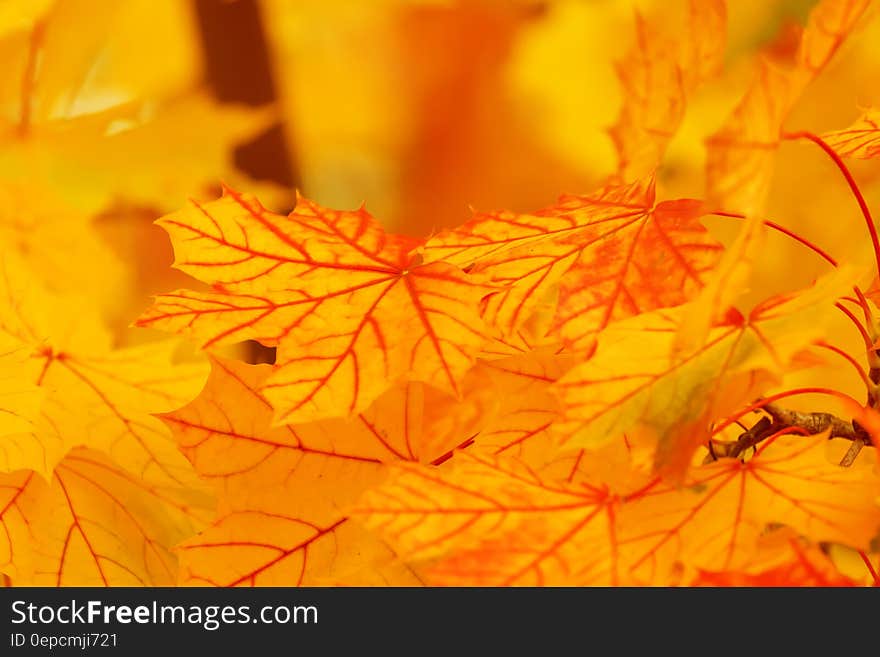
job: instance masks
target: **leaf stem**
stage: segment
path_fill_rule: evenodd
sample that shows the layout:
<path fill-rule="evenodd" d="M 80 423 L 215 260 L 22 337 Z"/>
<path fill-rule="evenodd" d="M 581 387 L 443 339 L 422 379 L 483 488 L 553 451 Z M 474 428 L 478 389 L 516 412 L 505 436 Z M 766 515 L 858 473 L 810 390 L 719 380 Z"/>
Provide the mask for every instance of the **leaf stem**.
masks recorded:
<path fill-rule="evenodd" d="M 873 317 L 866 297 L 858 286 L 854 286 L 854 291 L 858 298 L 858 305 L 862 308 L 865 319 L 865 326 L 872 338 L 872 341 L 876 341 L 877 337 L 877 332 Z"/>
<path fill-rule="evenodd" d="M 812 435 L 804 428 L 797 426 L 787 426 L 776 431 L 762 439 L 762 443 L 760 448 L 756 448 L 755 455 L 759 454 L 778 438 L 785 435 L 794 434 L 798 434 L 804 436 Z"/>
<path fill-rule="evenodd" d="M 861 335 L 866 348 L 869 352 L 873 350 L 874 346 L 873 342 L 866 329 L 858 318 L 847 308 L 842 303 L 838 302 L 834 305 L 849 318 L 858 330 Z"/>
<path fill-rule="evenodd" d="M 853 403 L 860 407 L 863 406 L 849 395 L 833 389 L 818 387 L 806 387 L 787 390 L 758 400 L 734 415 L 729 417 L 712 430 L 712 435 L 716 435 L 736 422 L 740 418 L 751 412 L 761 410 L 769 404 L 784 398 L 805 394 L 820 394 L 837 397 L 839 399 Z"/>
<path fill-rule="evenodd" d="M 868 389 L 869 395 L 874 386 L 870 380 L 867 373 L 857 360 L 844 350 L 836 346 L 823 341 L 816 343 L 819 347 L 829 350 L 839 355 L 849 362 L 858 373 L 861 378 Z"/>
<path fill-rule="evenodd" d="M 841 157 L 820 137 L 808 131 L 799 131 L 791 133 L 783 133 L 782 137 L 787 140 L 805 139 L 811 141 L 821 148 L 835 164 L 846 180 L 860 208 L 870 235 L 874 252 L 878 275 L 880 275 L 880 237 L 870 211 L 864 197 L 851 173 Z"/>
<path fill-rule="evenodd" d="M 785 235 L 810 249 L 834 267 L 838 266 L 837 260 L 821 248 L 805 238 L 777 223 L 769 220 L 763 220 L 764 225 Z M 742 219 L 746 219 L 746 214 L 738 213 L 719 210 L 710 212 L 707 214 Z"/>
<path fill-rule="evenodd" d="M 865 327 L 858 318 L 841 303 L 837 302 L 835 306 L 845 314 L 859 330 L 866 348 L 866 356 L 870 370 L 868 374 L 869 380 L 875 384 L 880 384 L 880 357 L 875 346 L 877 340 L 876 329 L 866 301 L 862 303 L 858 300 L 846 296 L 841 299 L 853 302 L 862 307 L 870 330 Z M 870 402 L 872 407 L 880 398 L 876 398 L 873 391 L 869 389 L 869 396 L 874 401 Z M 859 288 L 854 287 L 860 299 L 864 299 Z"/>
<path fill-rule="evenodd" d="M 874 567 L 871 562 L 869 558 L 864 551 L 857 551 L 869 572 L 873 580 L 873 586 L 876 587 L 880 586 L 880 575 Z"/>

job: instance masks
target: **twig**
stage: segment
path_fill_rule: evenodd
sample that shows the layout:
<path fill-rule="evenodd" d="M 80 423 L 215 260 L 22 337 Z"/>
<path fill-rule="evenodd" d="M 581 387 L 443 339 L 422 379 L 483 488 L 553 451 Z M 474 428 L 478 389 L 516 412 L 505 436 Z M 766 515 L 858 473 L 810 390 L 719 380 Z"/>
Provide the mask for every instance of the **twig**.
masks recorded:
<path fill-rule="evenodd" d="M 848 422 L 830 413 L 820 412 L 801 412 L 782 407 L 775 403 L 767 403 L 760 408 L 770 416 L 764 416 L 750 428 L 739 435 L 736 441 L 728 442 L 715 440 L 710 442 L 710 450 L 705 462 L 709 462 L 725 457 L 735 458 L 778 432 L 794 428 L 802 429 L 806 434 L 813 435 L 829 431 L 829 438 L 842 438 L 852 441 L 851 446 L 840 462 L 841 466 L 850 467 L 863 447 L 871 442 L 868 433 L 855 422 Z"/>
<path fill-rule="evenodd" d="M 854 462 L 862 449 L 866 443 L 862 438 L 855 438 L 846 453 L 838 464 L 845 467 L 850 467 Z"/>
<path fill-rule="evenodd" d="M 860 426 L 858 429 L 852 424 L 830 413 L 820 412 L 807 413 L 783 408 L 774 403 L 769 403 L 762 408 L 772 417 L 774 422 L 784 426 L 795 426 L 803 428 L 811 434 L 821 433 L 830 429 L 830 438 L 839 437 L 855 441 L 867 436 Z"/>

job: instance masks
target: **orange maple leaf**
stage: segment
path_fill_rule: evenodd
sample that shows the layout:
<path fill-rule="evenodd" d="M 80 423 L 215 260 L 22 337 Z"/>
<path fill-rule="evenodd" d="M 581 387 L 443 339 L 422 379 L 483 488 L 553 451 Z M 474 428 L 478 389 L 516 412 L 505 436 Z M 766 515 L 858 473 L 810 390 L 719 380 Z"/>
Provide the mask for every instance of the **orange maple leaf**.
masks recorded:
<path fill-rule="evenodd" d="M 803 79 L 800 85 L 805 85 L 821 73 L 844 42 L 857 26 L 871 5 L 871 0 L 821 0 L 811 10 L 796 56 L 797 68 L 795 74 Z"/>
<path fill-rule="evenodd" d="M 198 490 L 149 485 L 140 478 L 121 469 L 99 452 L 82 448 L 71 451 L 56 468 L 49 483 L 32 471 L 0 475 L 0 519 L 5 541 L 0 546 L 1 569 L 13 577 L 18 586 L 154 586 L 175 584 L 177 577 L 177 559 L 171 548 L 203 525 L 209 517 L 210 499 Z M 15 568 L 10 570 L 8 561 L 13 558 Z"/>
<path fill-rule="evenodd" d="M 848 587 L 857 585 L 852 579 L 838 572 L 831 560 L 823 550 L 808 541 L 789 528 L 779 528 L 759 537 L 758 556 L 746 569 L 716 572 L 701 570 L 689 585 L 699 586 L 791 587 L 796 586 L 819 587 Z"/>
<path fill-rule="evenodd" d="M 780 132 L 791 105 L 791 94 L 789 76 L 776 65 L 767 60 L 762 60 L 755 79 L 725 124 L 706 141 L 708 152 L 706 170 L 708 199 L 722 207 L 741 211 L 749 214 L 761 210 L 769 190 L 775 163 L 775 152 L 780 142 Z"/>
<path fill-rule="evenodd" d="M 560 415 L 559 403 L 551 387 L 574 363 L 573 357 L 557 348 L 540 348 L 524 353 L 482 362 L 474 369 L 484 373 L 486 380 L 477 383 L 487 396 L 496 402 L 492 405 L 483 404 L 484 418 L 470 451 L 495 455 L 513 456 L 535 468 L 540 468 L 555 456 L 556 449 L 555 442 L 551 434 L 551 427 Z"/>
<path fill-rule="evenodd" d="M 176 267 L 214 286 L 214 291 L 205 293 L 182 291 L 158 297 L 154 306 L 138 320 L 138 324 L 193 335 L 205 346 L 250 339 L 278 347 L 275 372 L 264 384 L 264 393 L 275 408 L 277 422 L 297 422 L 359 413 L 400 378 L 423 381 L 453 392 L 487 338 L 476 306 L 489 289 L 446 262 L 423 264 L 409 254 L 418 245 L 415 240 L 386 234 L 366 211 L 332 211 L 301 198 L 288 218 L 267 212 L 256 200 L 227 189 L 223 198 L 203 206 L 197 204 L 158 221 L 170 234 L 175 247 Z"/>
<path fill-rule="evenodd" d="M 793 363 L 793 358 L 823 336 L 830 309 L 851 283 L 853 272 L 840 270 L 802 293 L 766 300 L 745 317 L 737 312 L 718 319 L 705 338 L 685 353 L 675 349 L 685 307 L 642 314 L 608 328 L 594 357 L 570 370 L 556 383 L 563 405 L 563 417 L 553 428 L 564 445 L 575 447 L 598 447 L 626 433 L 656 448 L 655 467 L 667 474 L 680 477 L 687 469 L 694 450 L 708 439 L 712 421 L 733 412 L 739 405 L 746 403 Z"/>
<path fill-rule="evenodd" d="M 26 497 L 31 489 L 32 483 L 38 484 L 39 476 L 33 471 L 21 471 L 11 474 L 0 474 L 0 525 L 3 529 L 0 545 L 0 573 L 13 578 L 20 575 L 29 576 L 33 569 L 33 555 L 30 546 L 33 539 L 33 530 L 26 514 L 27 501 Z"/>
<path fill-rule="evenodd" d="M 783 436 L 762 445 L 751 460 L 725 459 L 694 469 L 682 487 L 663 485 L 646 492 L 628 506 L 625 520 L 632 533 L 620 541 L 639 544 L 644 554 L 630 564 L 636 576 L 650 582 L 679 560 L 702 570 L 725 571 L 744 569 L 754 557 L 759 536 L 766 526 L 774 523 L 783 524 L 812 540 L 837 542 L 860 549 L 866 548 L 880 527 L 880 507 L 874 502 L 880 483 L 875 474 L 859 469 L 844 468 L 828 461 L 826 434 L 812 437 Z"/>
<path fill-rule="evenodd" d="M 452 470 L 437 471 L 410 464 L 398 464 L 392 477 L 382 486 L 366 493 L 355 508 L 355 514 L 367 527 L 377 531 L 431 584 L 472 585 L 610 585 L 620 583 L 621 575 L 616 562 L 616 498 L 600 486 L 572 486 L 545 480 L 517 460 L 473 455 L 466 452 L 455 458 Z"/>
<path fill-rule="evenodd" d="M 769 190 L 775 164 L 775 155 L 781 141 L 783 124 L 808 84 L 822 72 L 848 36 L 855 28 L 870 4 L 870 0 L 822 0 L 812 9 L 792 64 L 786 67 L 762 57 L 753 82 L 724 125 L 707 140 L 707 198 L 727 210 L 736 210 L 751 214 L 762 210 Z"/>
<path fill-rule="evenodd" d="M 3 585 L 298 585 L 848 585 L 880 582 L 875 565 L 880 522 L 877 282 L 864 293 L 859 242 L 813 243 L 809 228 L 762 218 L 780 142 L 808 138 L 833 160 L 859 204 L 880 267 L 880 243 L 868 203 L 842 158 L 880 155 L 877 110 L 869 109 L 852 127 L 821 136 L 782 129 L 806 90 L 863 22 L 869 0 L 818 0 L 795 40 L 761 54 L 753 83 L 708 143 L 707 201 L 658 195 L 665 154 L 698 87 L 719 72 L 727 55 L 739 67 L 744 43 L 736 20 L 735 49 L 725 53 L 726 11 L 723 0 L 687 0 L 681 28 L 667 5 L 636 19 L 636 41 L 616 66 L 624 98 L 611 135 L 619 159 L 617 173 L 592 194 L 567 195 L 538 211 L 477 212 L 463 225 L 422 240 L 386 232 L 365 209 L 333 210 L 301 197 L 286 217 L 227 186 L 219 200 L 192 203 L 157 222 L 168 234 L 186 289 L 160 295 L 135 324 L 177 334 L 168 341 L 121 348 L 102 320 L 136 257 L 159 261 L 121 219 L 170 206 L 183 188 L 200 195 L 206 174 L 230 169 L 230 141 L 262 125 L 270 113 L 225 112 L 202 93 L 170 93 L 168 80 L 112 57 L 149 2 L 108 12 L 81 30 L 69 30 L 67 16 L 80 2 L 15 2 L 0 13 L 0 42 L 11 71 L 0 83 L 0 254 L 0 579 Z M 574 13 L 527 13 L 537 37 L 512 60 L 513 79 L 500 75 L 524 16 L 481 8 L 472 15 L 493 28 L 481 73 L 417 57 L 439 76 L 421 91 L 450 88 L 449 80 L 490 81 L 444 97 L 447 115 L 475 118 L 447 140 L 447 125 L 429 120 L 421 158 L 439 170 L 477 143 L 474 127 L 496 141 L 516 112 L 475 100 L 537 88 L 530 63 Z M 492 177 L 543 166 L 511 142 L 483 161 L 513 163 L 483 178 L 464 170 L 439 176 L 488 197 L 498 193 Z M 834 267 L 832 274 L 812 280 L 810 262 L 764 259 L 770 228 Z M 739 236 L 723 249 L 702 223 L 710 216 L 744 219 Z M 244 341 L 257 341 L 273 356 L 262 366 L 220 357 Z M 97 214 L 115 237 L 139 246 L 114 259 L 95 238 Z M 205 114 L 187 152 L 168 167 L 168 146 Z M 192 336 L 200 348 L 196 359 L 185 355 L 180 336 Z M 711 109 L 725 90 L 715 85 L 698 109 Z M 830 352 L 849 368 L 842 375 L 819 355 Z M 782 281 L 768 280 L 766 268 L 791 268 Z M 536 175 L 545 181 L 574 170 L 567 166 Z M 179 38 L 168 64 L 192 45 Z M 850 321 L 858 332 L 843 334 L 833 320 Z M 430 182 L 408 198 L 430 197 Z M 421 218 L 455 204 L 451 196 Z M 542 196 L 540 183 L 517 197 Z M 114 302 L 114 318 L 133 306 Z M 332 108 L 346 122 L 345 103 Z"/>
<path fill-rule="evenodd" d="M 558 284 L 559 296 L 554 325 L 572 348 L 589 349 L 594 338 L 609 322 L 646 311 L 680 304 L 701 288 L 701 275 L 713 266 L 722 249 L 700 224 L 701 204 L 695 200 L 656 201 L 654 179 L 628 185 L 610 185 L 589 196 L 565 196 L 558 204 L 526 216 L 510 213 L 480 214 L 458 229 L 434 237 L 423 247 L 427 261 L 445 260 L 487 276 L 492 282 L 506 287 L 485 299 L 484 318 L 507 336 L 514 334 Z"/>
<path fill-rule="evenodd" d="M 52 295 L 31 278 L 20 262 L 7 256 L 0 260 L 0 345 L 21 358 L 16 395 L 4 397 L 15 402 L 15 409 L 5 408 L 30 422 L 10 431 L 0 450 L 0 463 L 6 472 L 29 468 L 49 477 L 55 464 L 72 448 L 81 445 L 107 452 L 119 465 L 156 485 L 181 485 L 198 489 L 202 487 L 189 465 L 175 447 L 162 423 L 150 415 L 174 408 L 195 394 L 207 374 L 204 362 L 172 363 L 176 344 L 164 342 L 113 350 L 108 332 L 96 318 L 97 312 L 82 312 L 90 307 L 86 300 Z"/>
<path fill-rule="evenodd" d="M 845 129 L 826 133 L 820 137 L 842 157 L 849 157 L 863 159 L 872 159 L 880 156 L 880 110 L 869 108 L 852 125 Z"/>
<path fill-rule="evenodd" d="M 254 366 L 214 358 L 211 376 L 203 393 L 186 407 L 163 416 L 177 437 L 181 447 L 200 474 L 215 483 L 220 501 L 219 513 L 204 532 L 180 545 L 184 582 L 235 585 L 358 583 L 365 584 L 387 583 L 410 584 L 417 582 L 387 547 L 349 520 L 344 510 L 365 490 L 383 479 L 386 463 L 403 459 L 432 461 L 466 438 L 443 434 L 443 423 L 429 421 L 439 412 L 423 384 L 409 382 L 382 395 L 371 408 L 350 420 L 337 418 L 299 425 L 273 426 L 271 405 L 261 391 L 272 370 L 268 365 Z"/>
<path fill-rule="evenodd" d="M 768 524 L 782 523 L 814 540 L 829 540 L 857 546 L 867 544 L 880 526 L 880 508 L 873 502 L 880 482 L 876 475 L 830 464 L 825 453 L 826 436 L 779 438 L 763 446 L 754 458 L 745 463 L 729 458 L 697 469 L 682 488 L 655 483 L 617 496 L 600 484 L 580 478 L 570 483 L 544 478 L 517 461 L 461 453 L 450 470 L 439 471 L 412 464 L 399 464 L 386 484 L 365 494 L 354 511 L 364 524 L 380 533 L 416 570 L 434 584 L 473 585 L 509 585 L 668 584 L 678 580 L 681 567 L 721 571 L 749 566 L 758 556 L 758 536 Z"/>
<path fill-rule="evenodd" d="M 722 0 L 689 0 L 687 25 L 684 36 L 678 30 L 673 35 L 664 33 L 656 21 L 648 21 L 640 15 L 636 14 L 636 43 L 617 65 L 616 70 L 624 91 L 624 98 L 618 119 L 609 132 L 618 151 L 619 165 L 617 175 L 622 180 L 628 182 L 651 174 L 660 164 L 667 146 L 678 128 L 684 116 L 687 97 L 699 84 L 720 71 L 725 48 L 726 6 Z"/>

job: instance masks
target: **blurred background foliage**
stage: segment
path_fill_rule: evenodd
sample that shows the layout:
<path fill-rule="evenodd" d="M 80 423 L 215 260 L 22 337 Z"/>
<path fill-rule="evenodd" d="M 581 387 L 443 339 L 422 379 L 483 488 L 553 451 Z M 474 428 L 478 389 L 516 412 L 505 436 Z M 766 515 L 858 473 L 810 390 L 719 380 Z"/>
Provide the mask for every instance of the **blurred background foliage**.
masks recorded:
<path fill-rule="evenodd" d="M 192 198 L 214 198 L 221 182 L 253 192 L 272 210 L 290 211 L 296 189 L 323 205 L 350 209 L 363 203 L 391 231 L 424 236 L 467 220 L 472 208 L 528 211 L 552 203 L 561 192 L 589 192 L 616 169 L 616 154 L 606 131 L 615 121 L 622 97 L 614 66 L 635 42 L 634 13 L 673 26 L 686 3 L 645 0 L 3 0 L 0 13 L 0 229 L 4 250 L 19 252 L 46 284 L 62 293 L 82 293 L 84 304 L 98 305 L 122 342 L 144 339 L 124 329 L 156 292 L 194 284 L 169 268 L 172 257 L 167 238 L 151 221 Z M 784 55 L 796 46 L 795 33 L 814 3 L 810 0 L 738 0 L 730 3 L 725 70 L 688 99 L 687 116 L 658 173 L 660 195 L 700 197 L 704 190 L 705 138 L 719 128 L 751 81 L 760 53 Z M 801 145 L 784 146 L 767 214 L 835 253 L 865 239 L 855 203 L 822 154 Z M 855 34 L 795 109 L 788 125 L 819 131 L 847 126 L 862 106 L 880 103 L 880 30 L 875 20 Z M 772 235 L 757 278 L 761 296 L 807 284 L 824 266 L 797 245 Z M 855 165 L 855 171 L 872 205 L 880 198 L 877 168 Z M 713 218 L 710 227 L 724 241 L 731 239 L 739 224 Z"/>

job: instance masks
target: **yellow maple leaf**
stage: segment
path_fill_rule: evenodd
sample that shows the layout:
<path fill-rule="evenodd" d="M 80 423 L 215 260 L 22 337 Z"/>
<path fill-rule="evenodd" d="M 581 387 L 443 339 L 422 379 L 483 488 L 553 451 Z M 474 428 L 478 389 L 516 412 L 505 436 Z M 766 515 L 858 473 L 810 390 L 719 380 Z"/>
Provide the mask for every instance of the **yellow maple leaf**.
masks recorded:
<path fill-rule="evenodd" d="M 682 316 L 682 308 L 643 314 L 606 328 L 597 355 L 566 373 L 556 385 L 563 403 L 563 419 L 553 427 L 563 444 L 573 447 L 596 447 L 629 432 L 656 448 L 655 465 L 660 470 L 679 476 L 685 472 L 694 450 L 708 438 L 713 419 L 727 416 L 739 405 L 750 400 L 791 364 L 793 357 L 823 336 L 830 309 L 854 279 L 854 271 L 845 268 L 828 276 L 800 294 L 772 299 L 753 309 L 746 318 L 736 312 L 713 326 L 702 342 L 686 353 L 674 350 Z"/>
<path fill-rule="evenodd" d="M 120 465 L 153 484 L 173 484 L 202 489 L 190 466 L 177 450 L 164 425 L 150 414 L 172 409 L 194 396 L 204 380 L 206 368 L 203 362 L 171 364 L 176 345 L 166 342 L 113 350 L 108 333 L 89 309 L 87 300 L 54 296 L 28 278 L 26 270 L 13 259 L 5 258 L 0 261 L 0 339 L 28 359 L 21 373 L 32 377 L 21 381 L 21 387 L 36 386 L 43 396 L 38 417 L 28 433 L 20 433 L 4 453 L 4 470 L 33 469 L 48 477 L 53 468 L 70 448 L 81 445 L 104 450 Z M 27 409 L 33 402 L 20 399 L 21 407 Z"/>
<path fill-rule="evenodd" d="M 707 194 L 709 200 L 723 208 L 752 214 L 763 211 L 775 168 L 776 152 L 781 141 L 783 124 L 808 85 L 825 69 L 833 56 L 857 25 L 870 4 L 870 0 L 822 0 L 812 10 L 792 61 L 788 65 L 772 62 L 768 57 L 761 60 L 754 80 L 723 126 L 707 140 L 708 151 L 707 168 Z"/>
<path fill-rule="evenodd" d="M 692 0 L 688 4 L 687 28 L 675 30 L 674 36 L 663 32 L 669 29 L 664 7 L 663 21 L 652 21 L 636 14 L 636 43 L 616 67 L 624 90 L 624 101 L 617 121 L 610 131 L 618 152 L 618 176 L 625 181 L 632 181 L 652 174 L 661 163 L 665 150 L 683 118 L 688 97 L 700 83 L 719 72 L 723 60 L 726 31 L 726 9 L 724 1 L 714 0 L 709 2 Z"/>
<path fill-rule="evenodd" d="M 869 108 L 849 127 L 842 130 L 824 133 L 821 138 L 842 157 L 848 157 L 864 159 L 869 159 L 880 157 L 880 110 Z"/>
<path fill-rule="evenodd" d="M 821 586 L 854 586 L 856 582 L 838 571 L 830 558 L 818 545 L 803 538 L 790 528 L 780 527 L 761 536 L 758 540 L 758 553 L 748 566 L 738 570 L 720 571 L 700 571 L 689 584 L 693 586 L 762 586 L 766 587 Z"/>
<path fill-rule="evenodd" d="M 880 526 L 880 508 L 874 500 L 880 483 L 876 475 L 865 470 L 845 468 L 829 462 L 826 453 L 827 435 L 809 436 L 783 436 L 762 445 L 751 460 L 726 459 L 694 469 L 682 486 L 662 485 L 646 492 L 628 506 L 620 522 L 629 524 L 630 533 L 620 542 L 638 544 L 645 555 L 630 563 L 635 574 L 649 582 L 678 559 L 703 570 L 725 571 L 742 569 L 754 558 L 758 539 L 766 526 L 775 523 L 783 524 L 812 540 L 836 542 L 862 549 L 867 547 Z"/>
<path fill-rule="evenodd" d="M 367 492 L 355 507 L 355 515 L 367 527 L 377 531 L 430 583 L 458 585 L 609 585 L 621 583 L 622 572 L 616 567 L 616 498 L 600 487 L 567 485 L 543 480 L 530 469 L 514 460 L 473 455 L 466 452 L 456 457 L 453 469 L 441 472 L 412 464 L 397 464 L 394 475 L 380 488 Z"/>
<path fill-rule="evenodd" d="M 880 525 L 880 509 L 873 499 L 879 484 L 876 474 L 851 470 L 829 463 L 825 454 L 826 436 L 778 438 L 763 446 L 752 460 L 725 459 L 697 469 L 682 488 L 654 482 L 619 496 L 587 478 L 568 483 L 546 479 L 515 460 L 460 454 L 451 470 L 437 471 L 413 464 L 397 464 L 394 475 L 380 487 L 365 494 L 355 507 L 355 515 L 367 526 L 379 532 L 423 576 L 435 584 L 470 585 L 559 585 L 662 584 L 680 581 L 682 565 L 686 572 L 766 567 L 766 557 L 759 554 L 758 537 L 767 525 L 784 524 L 816 541 L 827 540 L 861 546 L 871 539 Z"/>
<path fill-rule="evenodd" d="M 176 267 L 212 285 L 215 291 L 199 293 L 184 290 L 158 297 L 154 306 L 139 319 L 137 324 L 193 335 L 205 346 L 251 339 L 278 348 L 275 370 L 263 387 L 275 410 L 277 422 L 297 422 L 359 413 L 400 378 L 422 381 L 457 394 L 462 377 L 487 339 L 476 306 L 489 288 L 446 262 L 423 264 L 409 253 L 418 245 L 414 240 L 386 234 L 366 211 L 333 211 L 301 198 L 289 218 L 268 212 L 255 199 L 227 189 L 222 199 L 204 205 L 194 204 L 159 221 L 173 238 Z"/>
<path fill-rule="evenodd" d="M 0 557 L 14 558 L 13 576 L 18 586 L 155 586 L 175 584 L 177 577 L 177 559 L 171 550 L 177 543 L 197 530 L 210 514 L 211 499 L 194 489 L 149 486 L 143 479 L 121 469 L 100 452 L 81 448 L 70 452 L 56 468 L 49 484 L 33 471 L 0 475 L 3 507 L 0 516 L 6 543 L 0 545 Z"/>
<path fill-rule="evenodd" d="M 487 298 L 483 316 L 505 336 L 514 335 L 542 303 L 553 288 L 559 285 L 559 299 L 552 327 L 577 349 L 591 349 L 596 335 L 611 321 L 656 308 L 680 304 L 702 286 L 701 274 L 712 267 L 721 249 L 700 224 L 701 204 L 691 199 L 657 202 L 653 178 L 628 185 L 609 185 L 591 195 L 562 197 L 558 204 L 526 216 L 512 213 L 479 214 L 460 228 L 431 238 L 423 248 L 427 261 L 443 260 L 462 266 L 506 287 Z"/>
<path fill-rule="evenodd" d="M 419 581 L 395 559 L 389 548 L 351 521 L 344 511 L 363 491 L 383 480 L 386 463 L 403 459 L 431 461 L 466 438 L 448 436 L 439 441 L 434 432 L 445 435 L 442 424 L 429 421 L 434 409 L 421 383 L 408 383 L 381 396 L 370 409 L 350 420 L 338 418 L 298 425 L 273 426 L 271 405 L 260 391 L 272 368 L 266 365 L 252 366 L 228 360 L 214 359 L 211 377 L 201 395 L 183 409 L 162 416 L 174 432 L 181 447 L 200 474 L 215 483 L 220 500 L 219 512 L 206 531 L 180 545 L 184 583 L 223 585 L 314 585 L 340 581 L 346 584 L 413 584 Z"/>

